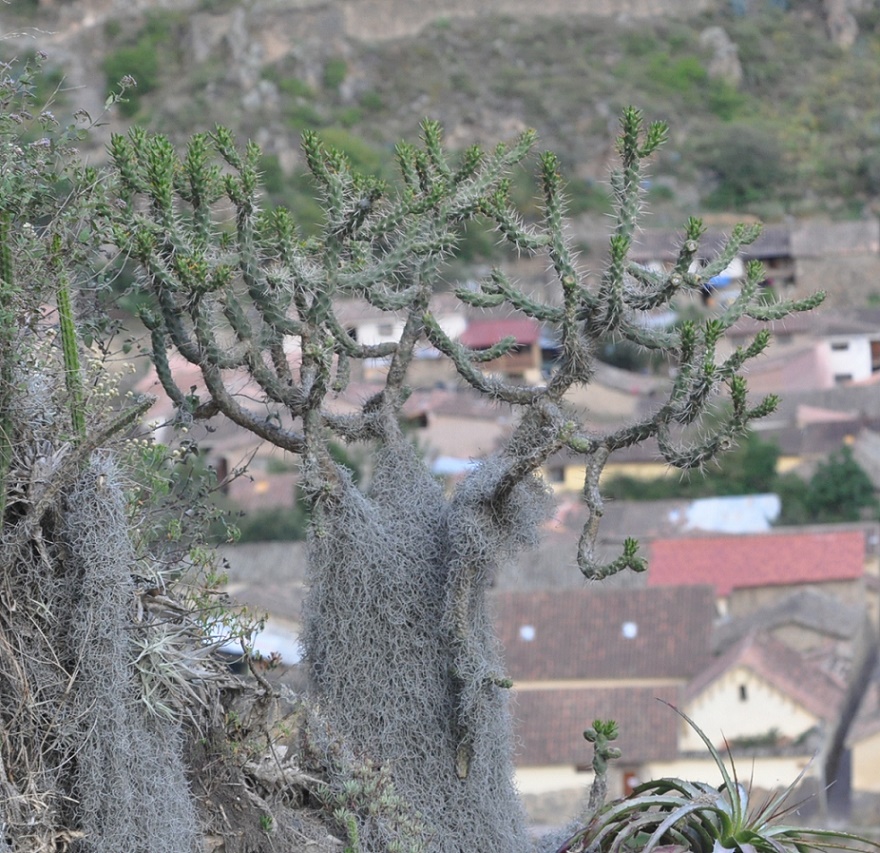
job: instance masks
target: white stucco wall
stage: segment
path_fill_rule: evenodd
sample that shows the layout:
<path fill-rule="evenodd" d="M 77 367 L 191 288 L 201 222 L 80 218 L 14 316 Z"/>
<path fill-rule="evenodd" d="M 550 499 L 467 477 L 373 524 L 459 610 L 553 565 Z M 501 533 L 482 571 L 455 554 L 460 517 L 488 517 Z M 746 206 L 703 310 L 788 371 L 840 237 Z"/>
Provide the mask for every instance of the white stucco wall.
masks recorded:
<path fill-rule="evenodd" d="M 834 377 L 852 376 L 852 381 L 861 381 L 870 377 L 872 372 L 871 343 L 869 337 L 845 336 L 827 339 L 823 345 L 827 353 L 828 362 Z"/>

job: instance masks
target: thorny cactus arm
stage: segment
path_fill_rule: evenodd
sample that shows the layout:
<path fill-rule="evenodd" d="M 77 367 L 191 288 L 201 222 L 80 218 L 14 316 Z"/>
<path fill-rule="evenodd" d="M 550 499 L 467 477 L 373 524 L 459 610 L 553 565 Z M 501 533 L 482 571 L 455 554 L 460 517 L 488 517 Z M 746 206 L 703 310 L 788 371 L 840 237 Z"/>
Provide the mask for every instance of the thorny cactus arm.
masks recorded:
<path fill-rule="evenodd" d="M 146 312 L 159 378 L 184 417 L 209 417 L 218 411 L 276 445 L 325 461 L 328 432 L 349 440 L 390 435 L 407 394 L 406 375 L 417 341 L 423 336 L 451 360 L 462 379 L 482 394 L 518 409 L 522 416 L 501 456 L 489 502 L 502 502 L 553 453 L 563 447 L 585 458 L 584 497 L 589 512 L 578 551 L 578 564 L 588 577 L 601 577 L 625 568 L 644 569 L 633 542 L 608 566 L 596 562 L 594 544 L 603 506 L 598 479 L 611 452 L 654 437 L 664 458 L 677 468 L 697 468 L 731 445 L 753 419 L 773 411 L 773 397 L 750 406 L 739 369 L 769 343 L 766 331 L 724 361 L 715 352 L 723 333 L 743 315 L 764 321 L 816 306 L 823 296 L 770 306 L 759 304 L 760 266 L 751 265 L 739 299 L 705 324 L 684 323 L 678 330 L 656 330 L 644 323 L 644 312 L 659 308 L 682 293 L 697 292 L 760 232 L 753 226 L 737 226 L 715 259 L 701 269 L 696 264 L 703 223 L 690 219 L 673 269 L 662 275 L 630 262 L 629 254 L 638 226 L 644 163 L 665 140 L 666 127 L 658 122 L 645 127 L 639 110 L 624 110 L 619 141 L 620 165 L 611 176 L 616 212 L 608 263 L 597 288 L 588 286 L 566 238 L 564 187 L 557 158 L 548 152 L 539 158 L 544 212 L 540 224 L 526 226 L 509 205 L 507 174 L 533 147 L 533 134 L 487 154 L 470 148 L 456 165 L 447 160 L 436 122 L 424 122 L 422 147 L 405 144 L 396 147 L 403 187 L 393 194 L 379 181 L 354 174 L 342 153 L 324 148 L 314 133 L 303 136 L 304 155 L 321 193 L 326 218 L 319 236 L 303 240 L 285 210 L 261 211 L 258 202 L 258 149 L 252 145 L 239 152 L 228 130 L 194 137 L 181 160 L 166 139 L 137 131 L 111 141 L 119 179 L 118 202 L 113 214 L 115 240 L 140 262 L 154 306 Z M 479 214 L 493 222 L 506 242 L 522 253 L 546 253 L 561 290 L 561 305 L 546 304 L 522 293 L 497 269 L 473 292 L 458 288 L 459 299 L 475 307 L 507 307 L 556 329 L 562 352 L 546 386 L 520 386 L 485 374 L 480 366 L 508 352 L 515 343 L 507 338 L 486 351 L 472 351 L 447 335 L 431 312 L 429 301 L 442 261 L 454 247 L 460 225 Z M 596 341 L 609 335 L 674 357 L 679 369 L 668 399 L 641 422 L 598 434 L 566 411 L 565 393 L 591 382 Z M 398 342 L 367 347 L 351 339 L 334 313 L 334 299 L 361 296 L 378 309 L 402 313 L 405 328 Z M 391 358 L 385 388 L 353 415 L 341 416 L 325 409 L 327 394 L 346 387 L 349 361 L 377 357 Z M 201 369 L 211 400 L 203 401 L 177 388 L 168 365 L 168 345 Z M 729 415 L 709 433 L 693 440 L 685 430 L 696 425 L 715 399 L 726 393 L 732 404 Z M 258 385 L 262 410 L 246 405 L 228 389 L 236 371 Z M 223 162 L 222 168 L 211 163 L 212 148 Z"/>
<path fill-rule="evenodd" d="M 52 241 L 52 254 L 51 265 L 57 277 L 57 292 L 56 297 L 63 357 L 65 382 L 68 394 L 74 443 L 78 444 L 86 439 L 86 425 L 83 386 L 75 321 L 73 313 L 68 275 L 60 260 L 61 238 L 56 235 Z"/>
<path fill-rule="evenodd" d="M 219 411 L 264 438 L 288 450 L 322 457 L 327 429 L 348 438 L 380 435 L 393 425 L 407 394 L 403 383 L 416 344 L 432 320 L 425 314 L 441 261 L 454 246 L 461 223 L 474 216 L 533 145 L 533 134 L 525 134 L 513 147 L 498 146 L 489 157 L 470 149 L 455 168 L 441 149 L 439 125 L 425 121 L 422 148 L 402 144 L 398 150 L 404 188 L 390 199 L 382 182 L 353 174 L 342 153 L 324 148 L 314 133 L 303 136 L 304 153 L 323 198 L 325 219 L 321 234 L 306 241 L 299 236 L 287 211 L 258 209 L 258 149 L 251 144 L 240 153 L 227 129 L 194 137 L 184 158 L 178 158 L 166 138 L 135 131 L 110 143 L 118 178 L 117 202 L 112 214 L 113 240 L 137 260 L 154 304 L 144 313 L 160 380 L 183 417 L 209 417 Z M 335 298 L 360 296 L 382 310 L 402 311 L 407 321 L 399 342 L 368 347 L 353 341 L 334 313 Z M 323 407 L 328 392 L 345 388 L 350 359 L 392 358 L 385 391 L 357 416 L 340 417 Z M 169 345 L 201 370 L 211 401 L 205 402 L 177 387 L 168 362 Z M 235 371 L 258 384 L 266 415 L 230 393 L 230 377 Z M 223 160 L 223 170 L 209 162 L 213 150 Z M 224 208 L 231 209 L 233 223 L 221 221 Z"/>
<path fill-rule="evenodd" d="M 621 750 L 617 747 L 611 746 L 611 742 L 617 739 L 619 731 L 616 721 L 610 720 L 605 721 L 597 719 L 583 734 L 585 739 L 593 744 L 594 752 L 592 763 L 594 774 L 594 780 L 591 787 L 587 811 L 588 818 L 595 816 L 603 805 L 607 792 L 607 774 L 609 762 L 621 758 Z"/>
<path fill-rule="evenodd" d="M 504 237 L 520 251 L 546 251 L 562 291 L 562 309 L 550 309 L 511 295 L 507 282 L 496 273 L 467 302 L 491 305 L 508 304 L 530 317 L 555 324 L 560 336 L 562 355 L 545 389 L 518 389 L 505 397 L 506 389 L 482 388 L 512 403 L 525 403 L 527 410 L 509 446 L 529 445 L 532 471 L 561 445 L 584 457 L 586 471 L 583 492 L 588 514 L 577 551 L 580 568 L 590 578 L 603 577 L 626 568 L 645 569 L 634 542 L 628 541 L 621 556 L 605 566 L 596 561 L 594 545 L 603 506 L 598 480 L 611 452 L 655 437 L 665 460 L 677 468 L 698 468 L 734 443 L 752 420 L 772 412 L 777 402 L 772 396 L 751 407 L 747 404 L 746 384 L 738 372 L 746 361 L 762 352 L 770 340 L 767 331 L 759 332 L 752 343 L 722 361 L 715 349 L 724 332 L 743 316 L 766 320 L 813 308 L 821 302 L 823 293 L 801 301 L 765 306 L 757 302 L 761 265 L 751 264 L 739 299 L 700 328 L 689 322 L 677 330 L 654 330 L 645 324 L 642 313 L 669 303 L 679 292 L 696 291 L 726 267 L 741 248 L 755 240 L 760 232 L 755 226 L 738 226 L 714 260 L 701 269 L 693 270 L 704 228 L 698 219 L 689 219 L 675 265 L 665 276 L 631 263 L 628 258 L 638 221 L 644 161 L 665 141 L 666 126 L 656 123 L 644 128 L 640 112 L 629 108 L 623 114 L 619 146 L 621 165 L 610 177 L 617 216 L 607 266 L 595 294 L 583 282 L 565 238 L 563 188 L 554 156 L 544 155 L 541 161 L 545 216 L 540 229 L 524 229 L 496 196 L 486 208 Z M 607 335 L 627 340 L 643 348 L 671 354 L 680 365 L 669 399 L 643 421 L 600 435 L 571 420 L 561 407 L 551 426 L 534 432 L 530 416 L 550 402 L 561 405 L 569 388 L 591 381 L 595 342 Z M 714 400 L 725 391 L 732 404 L 730 414 L 710 432 L 693 440 L 681 432 L 699 421 Z M 520 457 L 510 463 L 510 475 L 520 477 L 527 473 Z M 466 354 L 449 352 L 460 371 Z"/>

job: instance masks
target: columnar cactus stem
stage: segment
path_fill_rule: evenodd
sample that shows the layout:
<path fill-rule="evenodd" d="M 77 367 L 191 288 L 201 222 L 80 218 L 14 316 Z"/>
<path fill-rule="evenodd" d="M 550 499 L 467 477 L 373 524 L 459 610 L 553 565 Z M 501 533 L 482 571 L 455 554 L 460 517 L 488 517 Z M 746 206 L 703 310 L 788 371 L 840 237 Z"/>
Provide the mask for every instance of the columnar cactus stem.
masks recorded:
<path fill-rule="evenodd" d="M 54 264 L 58 278 L 56 301 L 62 345 L 65 381 L 67 389 L 74 440 L 78 444 L 86 438 L 86 426 L 84 393 L 75 320 L 73 313 L 68 276 L 63 264 L 59 263 Z M 56 260 L 60 261 L 61 241 L 56 235 L 52 248 Z"/>
<path fill-rule="evenodd" d="M 12 257 L 10 244 L 11 214 L 3 210 L 0 214 L 0 524 L 1 526 L 6 503 L 6 477 L 11 462 L 12 450 L 11 421 L 8 414 L 8 405 L 13 379 L 14 310 L 12 303 L 14 292 Z"/>

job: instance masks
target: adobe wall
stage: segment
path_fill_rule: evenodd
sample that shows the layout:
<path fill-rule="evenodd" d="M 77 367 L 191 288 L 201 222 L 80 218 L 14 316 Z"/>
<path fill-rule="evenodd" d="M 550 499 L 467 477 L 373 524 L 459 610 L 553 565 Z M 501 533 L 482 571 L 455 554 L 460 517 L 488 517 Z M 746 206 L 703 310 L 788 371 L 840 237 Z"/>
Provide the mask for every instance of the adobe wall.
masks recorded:
<path fill-rule="evenodd" d="M 880 254 L 864 252 L 864 254 L 833 257 L 796 259 L 797 297 L 803 297 L 819 290 L 825 290 L 827 295 L 822 310 L 827 312 L 837 309 L 860 308 L 880 297 Z"/>
<path fill-rule="evenodd" d="M 379 41 L 414 35 L 426 26 L 439 20 L 455 18 L 473 18 L 479 15 L 502 15 L 519 18 L 586 15 L 640 18 L 659 17 L 687 17 L 718 6 L 718 0 L 543 0 L 539 4 L 531 0 L 496 0 L 481 6 L 470 0 L 436 0 L 432 2 L 420 2 L 416 0 L 341 0 L 344 13 L 346 35 L 352 38 L 369 41 Z"/>
<path fill-rule="evenodd" d="M 439 20 L 492 15 L 502 15 L 521 18 L 586 15 L 640 18 L 690 16 L 719 6 L 721 0 L 542 0 L 541 4 L 530 0 L 495 0 L 481 5 L 469 0 L 251 0 L 242 4 L 245 13 L 258 15 L 283 13 L 285 17 L 307 13 L 320 19 L 339 21 L 340 27 L 333 35 L 366 41 L 380 41 L 415 35 L 426 26 Z M 58 12 L 70 27 L 88 26 L 107 17 L 163 8 L 197 12 L 206 10 L 202 0 L 40 0 L 40 9 Z"/>

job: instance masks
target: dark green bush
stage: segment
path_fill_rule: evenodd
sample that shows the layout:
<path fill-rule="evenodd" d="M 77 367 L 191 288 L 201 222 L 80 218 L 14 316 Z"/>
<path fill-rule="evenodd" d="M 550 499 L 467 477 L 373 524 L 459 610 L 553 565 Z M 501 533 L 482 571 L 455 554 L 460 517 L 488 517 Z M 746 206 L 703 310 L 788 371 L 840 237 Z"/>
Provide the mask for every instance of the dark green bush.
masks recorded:
<path fill-rule="evenodd" d="M 331 90 L 337 90 L 347 77 L 347 64 L 345 60 L 340 58 L 335 58 L 330 60 L 325 64 L 323 72 L 323 84 L 326 89 Z"/>
<path fill-rule="evenodd" d="M 774 196 L 788 181 L 790 174 L 785 158 L 782 144 L 773 129 L 755 124 L 737 123 L 723 127 L 702 140 L 694 149 L 694 161 L 714 177 L 716 185 L 705 201 L 715 209 L 743 210 L 750 204 Z"/>
<path fill-rule="evenodd" d="M 120 104 L 121 113 L 130 118 L 140 110 L 142 96 L 158 89 L 171 61 L 176 58 L 175 47 L 178 28 L 185 19 L 175 12 L 163 10 L 153 12 L 147 15 L 143 26 L 133 40 L 107 53 L 102 63 L 102 70 L 105 75 L 108 93 L 117 89 L 119 81 L 124 77 L 131 76 L 136 80 L 137 86 L 128 90 L 125 98 Z"/>

